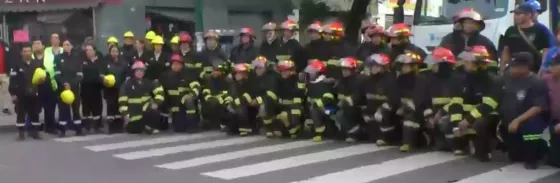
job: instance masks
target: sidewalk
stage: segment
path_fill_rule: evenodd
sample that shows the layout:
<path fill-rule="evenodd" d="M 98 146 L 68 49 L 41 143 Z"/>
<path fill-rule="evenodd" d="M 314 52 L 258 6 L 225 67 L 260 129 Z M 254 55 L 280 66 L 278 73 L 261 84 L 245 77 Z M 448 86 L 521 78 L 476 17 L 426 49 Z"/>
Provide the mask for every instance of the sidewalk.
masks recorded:
<path fill-rule="evenodd" d="M 15 113 L 12 113 L 12 115 L 8 115 L 0 114 L 0 133 L 5 132 L 17 131 L 16 130 L 15 123 L 16 117 Z"/>

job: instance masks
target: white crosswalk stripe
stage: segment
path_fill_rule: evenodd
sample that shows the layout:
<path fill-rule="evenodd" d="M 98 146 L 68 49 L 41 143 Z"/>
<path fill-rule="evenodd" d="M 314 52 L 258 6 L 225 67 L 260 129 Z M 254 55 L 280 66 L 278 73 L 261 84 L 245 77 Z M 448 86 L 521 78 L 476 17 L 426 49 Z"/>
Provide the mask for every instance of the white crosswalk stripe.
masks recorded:
<path fill-rule="evenodd" d="M 140 165 L 162 170 L 157 172 L 179 171 L 207 179 L 214 179 L 218 182 L 249 183 L 260 183 L 267 180 L 275 180 L 272 182 L 301 183 L 362 183 L 441 182 L 453 180 L 459 183 L 493 183 L 506 181 L 510 183 L 543 183 L 548 181 L 540 181 L 554 177 L 560 177 L 560 169 L 544 166 L 536 170 L 525 170 L 522 164 L 510 164 L 498 162 L 481 163 L 469 157 L 460 157 L 444 152 L 429 152 L 401 153 L 394 147 L 378 147 L 373 144 L 351 144 L 335 141 L 326 141 L 322 143 L 317 143 L 306 140 L 275 139 L 271 140 L 261 136 L 239 137 L 228 136 L 219 132 L 206 132 L 193 134 L 146 136 L 125 134 L 111 135 L 92 135 L 80 137 L 56 138 L 52 141 L 63 144 L 76 144 L 88 150 L 110 158 L 115 158 L 127 161 L 137 161 Z"/>

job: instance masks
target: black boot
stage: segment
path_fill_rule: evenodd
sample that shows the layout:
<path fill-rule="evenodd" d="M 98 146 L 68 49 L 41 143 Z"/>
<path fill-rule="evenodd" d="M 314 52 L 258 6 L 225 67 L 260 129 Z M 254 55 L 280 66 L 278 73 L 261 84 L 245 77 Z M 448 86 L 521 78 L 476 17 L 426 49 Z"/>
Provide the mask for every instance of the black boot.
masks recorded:
<path fill-rule="evenodd" d="M 31 138 L 35 139 L 36 140 L 42 139 L 39 133 L 40 133 L 40 129 L 39 128 L 41 127 L 37 126 L 33 126 L 30 130 L 30 134 Z"/>
<path fill-rule="evenodd" d="M 83 135 L 82 125 L 80 124 L 75 124 L 75 135 L 78 136 L 83 136 L 84 134 Z"/>
<path fill-rule="evenodd" d="M 82 126 L 85 134 L 90 134 L 91 132 L 91 127 L 92 123 L 91 125 L 92 120 L 90 119 L 83 119 L 82 122 Z"/>
<path fill-rule="evenodd" d="M 17 127 L 18 129 L 18 136 L 17 140 L 21 141 L 25 140 L 25 131 L 24 127 Z"/>
<path fill-rule="evenodd" d="M 100 119 L 94 120 L 94 133 L 99 134 L 104 133 L 103 128 L 102 130 L 103 126 L 103 120 L 101 117 Z"/>
<path fill-rule="evenodd" d="M 116 124 L 115 125 L 116 120 L 112 119 L 108 119 L 107 122 L 107 134 L 110 135 L 116 133 L 116 128 L 115 130 Z"/>
<path fill-rule="evenodd" d="M 59 124 L 59 137 L 65 137 L 66 135 L 66 126 L 61 124 Z"/>

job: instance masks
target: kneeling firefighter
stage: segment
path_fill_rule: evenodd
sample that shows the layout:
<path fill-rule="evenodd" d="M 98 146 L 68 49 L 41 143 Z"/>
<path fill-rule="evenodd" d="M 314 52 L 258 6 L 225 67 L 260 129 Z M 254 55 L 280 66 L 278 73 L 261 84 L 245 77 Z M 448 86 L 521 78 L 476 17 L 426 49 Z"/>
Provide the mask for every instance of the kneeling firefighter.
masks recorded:
<path fill-rule="evenodd" d="M 142 61 L 135 61 L 131 68 L 133 75 L 130 79 L 126 80 L 122 87 L 121 86 L 119 101 L 119 110 L 124 117 L 126 122 L 125 127 L 126 132 L 136 134 L 144 132 L 150 134 L 159 132 L 155 128 L 159 119 L 158 105 L 164 101 L 164 92 L 163 87 L 157 85 L 157 83 L 144 78 L 144 72 L 146 67 Z"/>
<path fill-rule="evenodd" d="M 277 114 L 278 102 L 279 76 L 273 70 L 269 69 L 270 64 L 266 57 L 262 56 L 258 56 L 252 63 L 254 70 L 254 76 L 251 81 L 254 85 L 254 92 L 255 98 L 253 105 L 257 107 L 259 111 L 257 116 L 262 118 L 263 122 L 266 132 L 267 137 L 274 137 L 272 124 L 274 119 Z"/>
<path fill-rule="evenodd" d="M 278 83 L 278 98 L 279 104 L 278 109 L 279 113 L 276 117 L 277 121 L 269 123 L 266 121 L 268 117 L 264 117 L 265 128 L 267 128 L 267 137 L 273 136 L 270 130 L 272 130 L 275 136 L 283 136 L 285 131 L 289 132 L 290 136 L 293 138 L 297 138 L 302 127 L 301 120 L 303 105 L 303 97 L 305 97 L 305 84 L 299 80 L 299 78 L 296 72 L 296 66 L 294 62 L 290 60 L 285 60 L 278 63 L 277 70 L 280 74 L 281 78 Z M 272 101 L 270 106 L 264 106 L 268 113 L 272 113 L 276 110 L 270 108 L 274 107 Z"/>
<path fill-rule="evenodd" d="M 229 121 L 228 128 L 233 129 L 231 130 L 237 129 L 240 136 L 246 136 L 251 134 L 256 131 L 256 125 L 251 123 L 255 121 L 250 119 L 250 112 L 249 112 L 253 99 L 251 84 L 249 80 L 250 69 L 248 64 L 244 63 L 239 63 L 234 66 L 234 80 L 231 84 L 230 94 L 226 100 L 227 106 L 228 111 L 232 114 L 232 120 Z"/>
<path fill-rule="evenodd" d="M 214 62 L 212 67 L 212 71 L 209 75 L 205 75 L 202 80 L 203 92 L 202 90 L 203 99 L 201 107 L 202 107 L 202 116 L 204 120 L 202 124 L 204 128 L 214 128 L 214 126 L 219 125 L 222 132 L 227 130 L 226 126 L 227 114 L 225 99 L 229 97 L 229 90 L 231 79 L 227 76 L 230 71 L 230 64 L 231 63 L 219 60 Z"/>
<path fill-rule="evenodd" d="M 324 63 L 318 60 L 313 60 L 306 68 L 304 71 L 308 74 L 309 82 L 308 80 L 306 84 L 308 100 L 307 100 L 309 107 L 311 117 L 313 121 L 314 136 L 313 139 L 314 142 L 321 142 L 325 133 L 328 131 L 328 135 L 332 135 L 336 134 L 337 128 L 331 121 L 331 115 L 336 114 L 336 104 L 334 95 L 330 92 L 333 90 L 333 84 L 326 81 L 327 77 L 325 75 L 326 67 Z"/>
<path fill-rule="evenodd" d="M 361 93 L 365 79 L 366 78 L 359 74 L 359 63 L 355 58 L 351 57 L 341 58 L 340 65 L 342 69 L 342 76 L 335 88 L 338 95 L 338 106 L 340 109 L 336 114 L 336 121 L 337 125 L 346 135 L 346 142 L 355 142 L 362 129 L 363 124 L 361 123 L 360 108 L 362 96 Z"/>

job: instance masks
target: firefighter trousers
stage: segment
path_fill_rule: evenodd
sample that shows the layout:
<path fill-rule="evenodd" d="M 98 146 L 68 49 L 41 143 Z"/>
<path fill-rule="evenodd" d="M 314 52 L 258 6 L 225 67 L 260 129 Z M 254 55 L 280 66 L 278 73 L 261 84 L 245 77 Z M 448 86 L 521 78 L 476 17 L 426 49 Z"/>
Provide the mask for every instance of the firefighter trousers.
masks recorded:
<path fill-rule="evenodd" d="M 279 106 L 280 110 L 276 117 L 277 122 L 273 124 L 274 132 L 277 136 L 286 132 L 293 138 L 297 138 L 301 130 L 302 126 L 301 120 L 302 110 L 302 104 L 290 103 L 292 104 L 282 104 Z"/>
<path fill-rule="evenodd" d="M 158 120 L 160 116 L 159 112 L 156 110 L 147 110 L 142 113 L 140 119 L 132 119 L 132 116 L 138 116 L 136 115 L 130 114 L 131 118 L 125 125 L 125 130 L 127 133 L 136 134 L 140 134 L 144 132 L 146 132 L 151 133 L 157 126 Z"/>
<path fill-rule="evenodd" d="M 358 107 L 352 106 L 346 102 L 342 102 L 341 110 L 337 111 L 336 115 L 336 119 L 335 121 L 339 129 L 345 134 L 347 138 L 353 139 L 357 139 L 363 130 L 364 124 L 360 116 L 359 117 L 360 112 L 360 108 Z"/>
<path fill-rule="evenodd" d="M 58 107 L 59 117 L 59 123 L 60 131 L 63 135 L 64 134 L 67 128 L 68 123 L 72 123 L 77 133 L 81 133 L 82 125 L 82 123 L 80 111 L 81 102 L 80 97 L 76 97 L 71 105 L 64 103 L 60 98 L 59 101 Z M 77 86 L 76 88 L 72 88 L 72 90 L 75 96 L 80 96 L 80 92 Z"/>
<path fill-rule="evenodd" d="M 53 90 L 49 82 L 47 82 L 39 86 L 39 94 L 40 106 L 41 104 L 43 110 L 44 126 L 45 131 L 49 133 L 55 133 L 55 131 L 58 125 L 55 120 L 55 112 L 57 105 L 58 101 L 58 97 L 57 92 L 53 91 Z"/>
<path fill-rule="evenodd" d="M 197 107 L 196 98 L 192 98 L 184 100 L 184 104 L 171 105 L 169 109 L 170 109 L 171 122 L 174 132 L 182 132 L 193 131 L 197 129 L 198 125 Z"/>
<path fill-rule="evenodd" d="M 32 127 L 33 126 L 32 130 L 40 130 L 40 128 L 41 124 L 39 118 L 39 114 L 41 109 L 39 98 L 38 96 L 17 96 L 17 100 L 15 104 L 16 120 L 16 127 L 17 127 L 19 131 L 23 131 L 25 128 L 27 119 L 28 117 L 31 122 Z"/>
<path fill-rule="evenodd" d="M 423 114 L 420 114 L 416 111 L 412 110 L 406 111 L 406 109 L 402 116 L 402 144 L 409 146 L 423 146 L 431 144 L 431 136 L 429 132 L 425 127 L 425 123 L 423 118 Z"/>
<path fill-rule="evenodd" d="M 89 131 L 92 127 L 95 130 L 99 130 L 103 127 L 101 118 L 103 107 L 103 103 L 102 92 L 103 86 L 98 84 L 84 83 L 81 87 L 82 111 L 83 118 L 82 120 L 85 129 Z"/>
<path fill-rule="evenodd" d="M 119 99 L 119 88 L 117 87 L 112 87 L 110 88 L 105 88 L 103 92 L 104 92 L 104 96 L 106 104 L 106 117 L 108 128 L 108 132 L 111 133 L 115 133 L 122 132 L 124 123 L 121 117 L 119 110 L 118 97 Z"/>
<path fill-rule="evenodd" d="M 317 139 L 317 140 L 321 139 L 325 135 L 333 137 L 336 137 L 337 133 L 337 128 L 333 122 L 332 123 L 331 115 L 336 115 L 336 113 L 334 114 L 329 113 L 329 114 L 326 113 L 324 107 L 318 105 L 317 102 L 311 102 L 309 110 L 311 118 L 313 121 L 313 126 L 314 140 Z"/>
<path fill-rule="evenodd" d="M 202 102 L 202 116 L 207 123 L 204 124 L 204 127 L 209 128 L 214 128 L 218 125 L 224 130 L 227 125 L 225 122 L 227 118 L 227 112 L 226 106 L 222 97 L 220 96 L 211 96 Z"/>
<path fill-rule="evenodd" d="M 397 121 L 399 121 L 398 116 L 392 111 L 385 109 L 381 107 L 376 108 L 378 109 L 371 109 L 373 110 L 365 109 L 368 111 L 375 111 L 373 112 L 363 112 L 363 119 L 365 122 L 366 130 L 371 139 L 378 142 L 378 144 L 395 144 L 400 142 L 401 138 L 400 134 L 402 127 Z"/>

